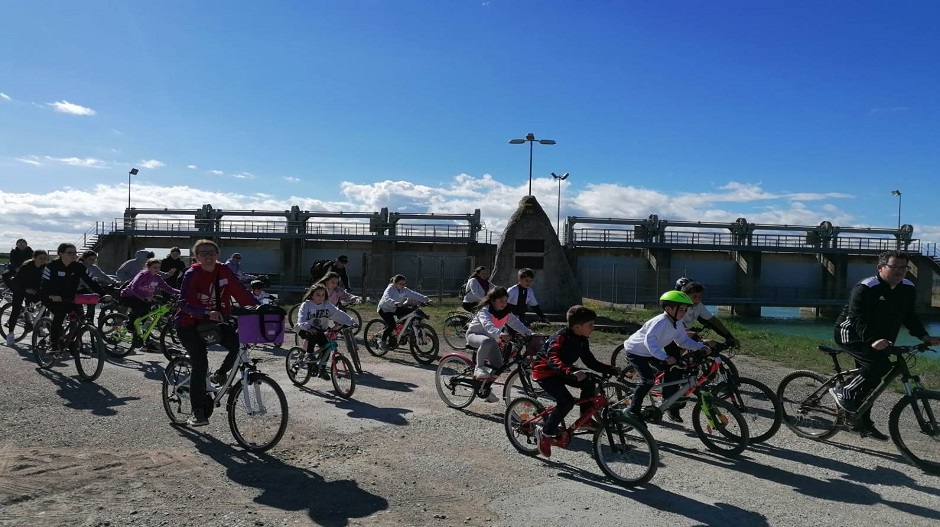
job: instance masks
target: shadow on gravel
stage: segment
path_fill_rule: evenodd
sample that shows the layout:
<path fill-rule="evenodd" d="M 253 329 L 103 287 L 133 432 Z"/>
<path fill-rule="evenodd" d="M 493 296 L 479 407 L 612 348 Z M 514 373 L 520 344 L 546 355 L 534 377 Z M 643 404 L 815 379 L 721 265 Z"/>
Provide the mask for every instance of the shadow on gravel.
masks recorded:
<path fill-rule="evenodd" d="M 543 460 L 546 464 L 562 469 L 558 476 L 603 490 L 628 499 L 633 499 L 641 505 L 685 516 L 697 525 L 723 527 L 730 525 L 737 527 L 760 527 L 769 526 L 768 518 L 757 512 L 749 511 L 727 503 L 704 503 L 683 495 L 664 490 L 651 483 L 646 485 L 634 488 L 625 488 L 613 484 L 600 473 L 593 473 L 567 464 L 547 460 Z"/>
<path fill-rule="evenodd" d="M 433 363 L 431 364 L 422 364 L 417 362 L 412 359 L 411 360 L 395 357 L 390 357 L 390 354 L 397 353 L 393 350 L 383 357 L 381 357 L 389 362 L 426 370 L 433 372 L 437 370 L 437 365 Z M 399 349 L 398 353 L 404 353 L 411 357 L 410 352 L 406 350 Z"/>
<path fill-rule="evenodd" d="M 352 399 L 331 398 L 328 402 L 333 403 L 338 409 L 347 410 L 347 416 L 358 419 L 369 419 L 398 426 L 404 426 L 408 424 L 407 420 L 404 416 L 413 412 L 411 409 L 403 408 L 387 408 L 374 406 L 370 404 Z"/>
<path fill-rule="evenodd" d="M 129 401 L 139 400 L 139 397 L 118 397 L 113 393 L 101 386 L 94 383 L 85 382 L 73 377 L 66 376 L 54 370 L 47 370 L 37 369 L 38 373 L 58 386 L 57 392 L 60 397 L 67 401 L 66 406 L 77 410 L 90 411 L 92 415 L 110 416 L 118 413 L 113 407 L 125 405 Z M 57 365 L 62 366 L 62 362 L 58 361 Z"/>
<path fill-rule="evenodd" d="M 141 354 L 127 356 L 122 358 L 112 357 L 108 356 L 108 364 L 127 369 L 135 369 L 141 371 L 144 377 L 151 380 L 162 382 L 164 375 L 164 363 L 167 362 L 161 353 L 159 359 L 155 358 L 147 357 Z"/>
<path fill-rule="evenodd" d="M 464 414 L 468 416 L 477 418 L 493 422 L 498 423 L 502 425 L 504 421 L 503 412 L 489 413 L 485 413 L 477 412 L 463 408 L 464 409 L 456 409 Z M 486 404 L 492 404 L 490 403 L 483 403 Z"/>
<path fill-rule="evenodd" d="M 367 386 L 378 389 L 401 392 L 412 392 L 418 385 L 407 382 L 403 382 L 385 378 L 375 374 L 366 371 L 361 374 L 357 374 L 356 379 L 358 385 Z"/>
<path fill-rule="evenodd" d="M 198 451 L 206 455 L 225 468 L 227 477 L 240 486 L 257 488 L 261 493 L 252 500 L 260 505 L 291 512 L 309 510 L 309 517 L 315 524 L 330 527 L 344 527 L 349 525 L 352 518 L 363 518 L 389 508 L 388 501 L 359 487 L 354 480 L 341 480 L 327 481 L 320 475 L 309 470 L 291 465 L 265 453 L 252 453 L 234 448 L 209 435 L 205 435 L 184 427 L 177 427 L 178 432 L 193 442 Z"/>

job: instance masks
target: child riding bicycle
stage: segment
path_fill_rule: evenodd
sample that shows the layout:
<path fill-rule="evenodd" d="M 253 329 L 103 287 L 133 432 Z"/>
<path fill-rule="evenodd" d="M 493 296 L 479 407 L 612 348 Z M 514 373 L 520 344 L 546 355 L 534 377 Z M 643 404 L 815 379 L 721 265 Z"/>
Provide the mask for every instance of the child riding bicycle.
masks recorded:
<path fill-rule="evenodd" d="M 511 328 L 524 335 L 528 336 L 534 334 L 508 309 L 508 291 L 502 287 L 496 287 L 489 292 L 479 303 L 480 308 L 470 322 L 466 335 L 466 341 L 468 345 L 477 349 L 474 378 L 490 384 L 493 380 L 492 371 L 501 367 L 505 361 L 500 346 L 510 339 L 510 334 L 504 332 L 505 329 Z M 496 402 L 500 399 L 490 391 L 485 402 Z"/>
<path fill-rule="evenodd" d="M 306 341 L 306 354 L 303 360 L 308 363 L 312 363 L 316 361 L 315 349 L 328 343 L 326 331 L 330 326 L 332 321 L 348 326 L 353 325 L 355 321 L 347 314 L 339 309 L 327 300 L 328 294 L 327 288 L 320 282 L 310 287 L 304 298 L 299 311 L 297 323 L 298 335 Z"/>

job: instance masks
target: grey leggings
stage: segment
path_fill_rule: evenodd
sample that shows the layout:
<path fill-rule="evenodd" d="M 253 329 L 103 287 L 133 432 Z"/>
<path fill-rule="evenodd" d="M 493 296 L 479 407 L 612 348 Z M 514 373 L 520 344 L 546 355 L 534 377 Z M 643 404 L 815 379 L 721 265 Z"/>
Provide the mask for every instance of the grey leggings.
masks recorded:
<path fill-rule="evenodd" d="M 486 335 L 470 333 L 466 337 L 467 344 L 477 349 L 476 362 L 476 367 L 483 367 L 488 360 L 490 366 L 495 369 L 500 368 L 503 364 L 503 360 L 502 353 L 496 341 Z"/>

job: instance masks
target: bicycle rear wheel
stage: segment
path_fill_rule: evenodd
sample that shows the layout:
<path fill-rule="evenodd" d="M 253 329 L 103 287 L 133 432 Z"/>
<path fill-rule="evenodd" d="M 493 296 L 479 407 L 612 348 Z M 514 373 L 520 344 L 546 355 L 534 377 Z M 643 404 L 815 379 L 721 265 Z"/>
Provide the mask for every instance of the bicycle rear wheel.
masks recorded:
<path fill-rule="evenodd" d="M 253 372 L 249 374 L 246 390 L 241 381 L 234 383 L 227 404 L 228 420 L 234 439 L 245 449 L 258 452 L 266 451 L 275 446 L 282 437 L 286 429 L 288 418 L 288 408 L 286 398 L 280 387 L 269 377 L 259 372 Z"/>
<path fill-rule="evenodd" d="M 45 318 L 41 318 L 34 326 L 32 334 L 32 350 L 38 366 L 42 369 L 48 369 L 52 367 L 58 355 L 52 351 L 53 346 L 51 334 L 52 323 L 51 319 Z"/>
<path fill-rule="evenodd" d="M 758 443 L 768 440 L 776 434 L 782 424 L 783 416 L 783 409 L 779 400 L 770 388 L 756 380 L 747 378 L 730 376 L 728 380 L 718 385 L 714 391 L 717 396 L 728 401 L 736 407 L 746 419 L 750 435 L 749 443 Z"/>
<path fill-rule="evenodd" d="M 610 365 L 617 367 L 625 371 L 627 368 L 631 367 L 631 364 L 627 358 L 622 341 L 614 350 L 611 355 L 610 361 Z"/>
<path fill-rule="evenodd" d="M 528 397 L 521 397 L 510 402 L 504 415 L 504 427 L 510 442 L 520 453 L 529 456 L 536 456 L 538 452 L 538 441 L 535 434 L 536 426 L 542 426 L 545 420 L 539 416 L 544 410 L 543 406 L 536 400 Z"/>
<path fill-rule="evenodd" d="M 350 398 L 354 393 L 356 386 L 355 374 L 351 362 L 345 356 L 338 354 L 334 354 L 331 364 L 331 379 L 335 392 L 342 398 Z"/>
<path fill-rule="evenodd" d="M 889 429 L 891 437 L 897 448 L 916 466 L 929 473 L 940 474 L 940 392 L 922 392 L 914 395 L 905 396 L 894 406 L 889 417 Z"/>
<path fill-rule="evenodd" d="M 540 400 L 544 403 L 549 402 L 553 402 L 554 398 L 544 391 L 538 383 L 531 379 L 531 369 L 522 368 L 526 379 L 522 379 L 519 369 L 514 369 L 504 382 L 502 397 L 505 404 L 507 404 L 513 400 L 520 397 L 526 396 Z"/>
<path fill-rule="evenodd" d="M 709 450 L 724 456 L 737 456 L 745 450 L 749 442 L 749 431 L 743 415 L 730 403 L 715 397 L 707 396 L 705 408 L 701 399 L 695 404 L 692 413 L 693 427 L 697 436 Z"/>
<path fill-rule="evenodd" d="M 476 384 L 473 380 L 473 371 L 474 365 L 470 359 L 460 354 L 448 354 L 443 357 L 439 363 L 435 375 L 435 381 L 437 392 L 446 405 L 452 408 L 463 408 L 469 405 L 476 396 Z"/>
<path fill-rule="evenodd" d="M 162 386 L 162 400 L 164 409 L 171 421 L 176 424 L 184 424 L 191 415 L 190 380 L 192 373 L 192 362 L 187 356 L 180 356 L 170 361 L 165 370 Z"/>
<path fill-rule="evenodd" d="M 412 325 L 413 335 L 409 342 L 410 346 L 410 350 L 415 360 L 422 364 L 430 364 L 437 358 L 439 349 L 439 341 L 435 330 L 430 325 L 423 323 Z"/>
<path fill-rule="evenodd" d="M 103 338 L 98 330 L 92 326 L 86 325 L 80 328 L 76 337 L 74 350 L 73 352 L 77 371 L 80 378 L 86 381 L 93 381 L 99 377 L 103 369 L 104 361 L 104 345 Z"/>
<path fill-rule="evenodd" d="M 379 357 L 383 356 L 388 353 L 388 349 L 382 346 L 382 335 L 386 328 L 385 320 L 379 319 L 373 319 L 367 323 L 363 331 L 365 345 L 370 354 Z"/>
<path fill-rule="evenodd" d="M 838 433 L 841 412 L 828 389 L 831 385 L 827 379 L 821 375 L 807 370 L 798 370 L 785 376 L 778 387 L 776 394 L 782 405 L 783 423 L 798 436 L 818 440 L 826 439 Z"/>
<path fill-rule="evenodd" d="M 297 321 L 297 318 L 301 304 L 295 304 L 289 311 L 287 316 L 289 328 L 293 330 Z"/>
<path fill-rule="evenodd" d="M 307 383 L 311 376 L 310 366 L 304 359 L 306 352 L 303 348 L 297 347 L 292 347 L 288 352 L 285 358 L 285 366 L 288 377 L 294 385 L 300 386 Z"/>
<path fill-rule="evenodd" d="M 12 332 L 15 341 L 19 342 L 26 337 L 29 332 L 28 326 L 29 324 L 26 311 L 26 306 L 24 306 L 20 313 L 14 326 Z M 9 319 L 12 312 L 12 304 L 7 304 L 0 308 L 0 335 L 5 339 L 9 331 Z"/>
<path fill-rule="evenodd" d="M 361 331 L 362 327 L 362 319 L 361 315 L 357 309 L 350 307 L 344 307 L 343 311 L 347 313 L 355 322 L 355 326 L 349 329 L 353 335 L 357 334 Z"/>
<path fill-rule="evenodd" d="M 465 349 L 466 343 L 466 333 L 467 325 L 470 319 L 469 315 L 453 314 L 444 320 L 442 328 L 442 337 L 445 343 L 452 348 L 458 350 Z"/>
<path fill-rule="evenodd" d="M 106 351 L 109 355 L 119 358 L 127 356 L 132 350 L 132 336 L 127 315 L 115 312 L 111 312 L 100 319 L 98 327 L 103 335 L 106 345 Z"/>
<path fill-rule="evenodd" d="M 616 421 L 608 418 L 594 436 L 593 441 L 594 457 L 600 469 L 617 484 L 628 487 L 639 485 L 650 481 L 658 469 L 659 459 L 658 446 L 650 433 L 640 422 L 628 417 L 619 417 Z"/>

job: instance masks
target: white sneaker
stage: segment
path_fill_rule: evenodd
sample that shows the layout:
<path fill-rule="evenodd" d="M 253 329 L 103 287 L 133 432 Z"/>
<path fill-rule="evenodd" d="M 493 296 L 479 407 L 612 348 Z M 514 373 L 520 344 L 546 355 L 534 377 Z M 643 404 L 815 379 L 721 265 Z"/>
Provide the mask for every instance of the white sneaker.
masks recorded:
<path fill-rule="evenodd" d="M 499 397 L 492 391 L 490 391 L 490 392 L 486 399 L 485 398 L 485 402 L 490 403 L 494 403 L 499 401 Z"/>
<path fill-rule="evenodd" d="M 486 366 L 479 367 L 479 366 L 474 369 L 474 378 L 477 380 L 488 380 L 492 378 L 492 369 Z"/>
<path fill-rule="evenodd" d="M 15 344 L 15 338 L 13 334 L 9 332 L 6 336 L 6 345 L 9 346 L 14 346 Z"/>

